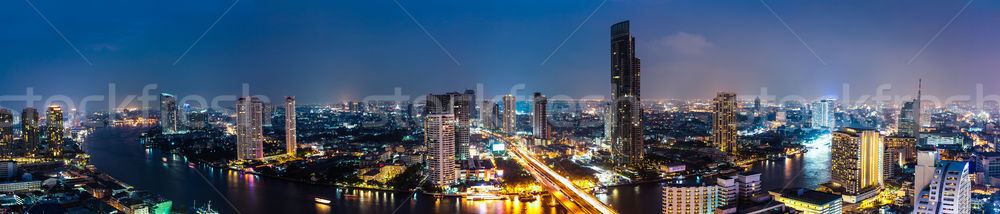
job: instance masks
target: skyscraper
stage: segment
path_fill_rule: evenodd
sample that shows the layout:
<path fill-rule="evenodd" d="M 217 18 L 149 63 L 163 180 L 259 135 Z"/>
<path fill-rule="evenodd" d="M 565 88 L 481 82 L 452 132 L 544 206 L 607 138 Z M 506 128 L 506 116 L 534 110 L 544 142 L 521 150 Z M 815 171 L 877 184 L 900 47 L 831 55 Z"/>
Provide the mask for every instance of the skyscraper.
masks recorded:
<path fill-rule="evenodd" d="M 550 140 L 549 125 L 547 119 L 546 120 L 547 114 L 547 97 L 541 93 L 535 92 L 533 98 L 533 107 L 532 128 L 534 137 L 544 142 Z"/>
<path fill-rule="evenodd" d="M 712 120 L 713 142 L 714 146 L 721 151 L 726 152 L 732 155 L 737 154 L 737 129 L 736 125 L 737 119 L 736 111 L 737 107 L 736 94 L 731 92 L 718 92 L 716 97 L 713 100 L 713 122 Z"/>
<path fill-rule="evenodd" d="M 63 144 L 64 129 L 63 124 L 63 112 L 61 106 L 49 106 L 46 115 L 46 128 L 47 130 L 46 135 L 48 139 L 48 143 L 50 152 L 55 156 L 61 155 Z"/>
<path fill-rule="evenodd" d="M 919 197 L 914 198 L 917 202 L 914 208 L 914 213 L 921 214 L 955 213 L 971 213 L 971 188 L 972 184 L 970 176 L 970 166 L 969 162 L 954 161 L 942 161 L 935 167 L 930 184 L 922 189 L 914 190 L 919 192 Z"/>
<path fill-rule="evenodd" d="M 489 130 L 493 130 L 495 129 L 494 109 L 493 109 L 496 104 L 489 100 L 485 100 L 481 102 L 480 113 L 480 122 L 483 129 Z"/>
<path fill-rule="evenodd" d="M 24 143 L 24 152 L 30 156 L 34 156 L 38 149 L 40 145 L 40 138 L 39 117 L 38 112 L 35 108 L 28 107 L 23 109 L 21 117 L 22 140 Z"/>
<path fill-rule="evenodd" d="M 471 134 L 470 130 L 472 113 L 474 109 L 474 91 L 468 90 L 464 93 L 452 92 L 439 95 L 432 94 L 427 96 L 425 108 L 426 114 L 431 114 L 448 113 L 453 114 L 457 121 L 455 131 L 455 152 L 457 160 L 467 160 L 469 157 L 469 148 L 471 141 Z"/>
<path fill-rule="evenodd" d="M 871 129 L 860 129 L 843 127 L 838 131 L 833 132 L 831 147 L 831 180 L 835 186 L 843 188 L 844 201 L 848 203 L 855 203 L 874 196 L 883 183 L 883 138 L 877 130 Z"/>
<path fill-rule="evenodd" d="M 884 166 L 884 177 L 888 178 L 893 176 L 898 173 L 897 168 L 908 163 L 910 163 L 916 160 L 916 146 L 917 138 L 907 137 L 889 136 L 891 137 L 885 137 L 885 145 L 883 162 Z"/>
<path fill-rule="evenodd" d="M 4 108 L 0 108 L 0 158 L 10 158 L 14 157 L 15 151 L 15 144 L 13 136 L 13 127 L 14 121 L 12 112 L 8 109 Z"/>
<path fill-rule="evenodd" d="M 812 112 L 812 116 L 811 120 L 813 128 L 820 129 L 834 129 L 835 127 L 834 102 L 834 101 L 825 99 L 818 101 L 814 102 L 811 107 Z"/>
<path fill-rule="evenodd" d="M 917 98 L 911 101 L 904 103 L 898 118 L 897 129 L 897 135 L 907 137 L 912 137 L 919 138 L 921 123 L 921 106 L 922 80 L 921 78 L 918 82 L 918 89 Z"/>
<path fill-rule="evenodd" d="M 630 34 L 629 21 L 622 21 L 611 26 L 611 45 L 610 50 L 611 54 L 611 101 L 612 123 L 610 140 L 612 151 L 612 158 L 615 163 L 616 167 L 626 168 L 637 168 L 641 166 L 644 150 L 644 143 L 640 87 L 640 59 L 635 56 L 635 38 Z"/>
<path fill-rule="evenodd" d="M 516 132 L 516 98 L 512 95 L 507 95 L 503 96 L 502 101 L 503 108 L 502 131 L 508 136 L 514 136 Z"/>
<path fill-rule="evenodd" d="M 297 143 L 296 134 L 296 120 L 295 101 L 294 97 L 285 96 L 285 120 L 286 142 L 286 151 L 289 156 L 295 156 L 296 154 Z"/>
<path fill-rule="evenodd" d="M 269 127 L 273 126 L 272 125 L 275 108 L 274 104 L 270 103 L 263 103 L 262 106 L 262 126 Z"/>
<path fill-rule="evenodd" d="M 238 98 L 237 109 L 237 156 L 239 160 L 263 160 L 263 155 L 262 117 L 262 104 L 259 98 L 255 97 Z"/>
<path fill-rule="evenodd" d="M 178 107 L 176 103 L 176 97 L 173 95 L 165 93 L 161 93 L 159 98 L 160 104 L 160 118 L 159 120 L 163 135 L 164 134 L 170 134 L 174 133 L 178 131 L 179 124 Z"/>
<path fill-rule="evenodd" d="M 454 134 L 457 121 L 453 114 L 443 113 L 438 113 L 425 116 L 425 143 L 428 149 L 428 153 L 426 159 L 430 173 L 428 177 L 430 181 L 439 186 L 443 186 L 451 184 L 455 181 L 456 177 L 455 169 L 454 149 L 455 139 Z"/>

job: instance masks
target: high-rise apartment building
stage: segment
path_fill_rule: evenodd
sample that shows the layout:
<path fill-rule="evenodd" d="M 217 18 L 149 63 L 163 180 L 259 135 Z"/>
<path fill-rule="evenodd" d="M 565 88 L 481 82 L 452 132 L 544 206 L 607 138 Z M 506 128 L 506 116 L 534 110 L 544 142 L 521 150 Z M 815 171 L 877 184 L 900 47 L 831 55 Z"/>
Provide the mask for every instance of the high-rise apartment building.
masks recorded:
<path fill-rule="evenodd" d="M 160 118 L 159 120 L 163 135 L 164 134 L 171 134 L 179 131 L 180 122 L 178 112 L 178 107 L 176 103 L 176 97 L 173 95 L 165 93 L 161 93 L 159 98 L 160 106 Z"/>
<path fill-rule="evenodd" d="M 455 153 L 454 147 L 455 141 L 455 129 L 457 121 L 453 114 L 443 113 L 425 115 L 425 142 L 428 152 L 426 159 L 427 165 L 429 172 L 428 179 L 436 185 L 441 186 L 451 185 L 456 180 Z"/>
<path fill-rule="evenodd" d="M 493 102 L 489 100 L 485 100 L 481 102 L 479 115 L 482 128 L 488 130 L 494 130 L 495 132 L 496 126 L 496 119 L 495 114 L 496 116 L 497 105 Z"/>
<path fill-rule="evenodd" d="M 761 173 L 752 171 L 745 171 L 739 173 L 735 176 L 739 189 L 739 201 L 750 202 L 757 194 L 761 193 Z"/>
<path fill-rule="evenodd" d="M 286 149 L 286 153 L 290 156 L 295 156 L 297 147 L 296 125 L 296 121 L 295 98 L 290 96 L 285 96 L 285 119 L 286 143 L 285 147 Z"/>
<path fill-rule="evenodd" d="M 453 114 L 457 122 L 455 130 L 455 158 L 459 160 L 467 160 L 470 154 L 469 149 L 471 142 L 471 134 L 470 130 L 471 124 L 471 117 L 475 108 L 474 91 L 468 90 L 464 93 L 453 92 L 437 95 L 432 94 L 427 96 L 425 107 L 425 114 L 433 114 L 448 113 Z"/>
<path fill-rule="evenodd" d="M 532 127 L 532 131 L 535 138 L 543 142 L 550 140 L 550 131 L 549 124 L 547 118 L 547 97 L 541 93 L 535 92 L 533 98 L 533 104 Z"/>
<path fill-rule="evenodd" d="M 669 214 L 707 213 L 715 213 L 716 209 L 719 205 L 719 186 L 705 183 L 675 184 L 670 183 L 663 186 L 663 193 L 662 213 Z"/>
<path fill-rule="evenodd" d="M 503 113 L 502 124 L 502 132 L 509 136 L 514 136 L 516 133 L 516 123 L 517 125 L 516 116 L 516 98 L 512 95 L 507 95 L 503 96 L 502 101 L 502 109 Z"/>
<path fill-rule="evenodd" d="M 713 100 L 712 138 L 714 147 L 724 152 L 731 154 L 738 154 L 737 147 L 737 105 L 736 94 L 731 92 L 718 92 L 716 97 Z"/>
<path fill-rule="evenodd" d="M 0 158 L 13 158 L 16 152 L 15 150 L 16 146 L 14 140 L 14 135 L 13 130 L 14 122 L 13 113 L 9 109 L 5 108 L 0 108 Z"/>
<path fill-rule="evenodd" d="M 811 107 L 812 115 L 811 122 L 813 128 L 822 129 L 832 129 L 836 128 L 836 119 L 834 113 L 834 106 L 835 102 L 831 100 L 824 99 L 813 103 Z"/>
<path fill-rule="evenodd" d="M 62 152 L 64 132 L 63 117 L 63 109 L 59 106 L 49 106 L 46 115 L 46 130 L 47 128 L 46 136 L 48 140 L 49 149 L 51 153 L 55 156 L 60 156 Z"/>
<path fill-rule="evenodd" d="M 611 130 L 610 142 L 612 153 L 612 159 L 616 168 L 638 168 L 642 166 L 642 161 L 645 150 L 644 146 L 643 123 L 643 113 L 641 105 L 640 82 L 640 59 L 636 57 L 635 45 L 636 41 L 630 32 L 630 21 L 622 21 L 611 26 L 611 45 L 610 49 L 611 63 Z"/>
<path fill-rule="evenodd" d="M 23 142 L 24 152 L 29 156 L 35 156 L 38 151 L 39 153 L 40 141 L 40 136 L 39 115 L 37 110 L 28 106 L 27 108 L 23 109 L 21 116 L 21 137 Z"/>
<path fill-rule="evenodd" d="M 843 188 L 844 201 L 848 203 L 855 203 L 874 196 L 883 183 L 883 165 L 882 160 L 884 156 L 883 151 L 883 138 L 877 130 L 842 127 L 839 131 L 834 131 L 831 146 L 831 180 L 834 185 Z"/>
<path fill-rule="evenodd" d="M 263 154 L 262 116 L 262 103 L 259 98 L 255 97 L 238 98 L 237 109 L 237 156 L 239 160 L 263 160 Z"/>
<path fill-rule="evenodd" d="M 919 190 L 914 190 L 919 192 L 914 209 L 914 213 L 919 214 L 935 214 L 958 213 L 971 213 L 971 204 L 972 184 L 970 176 L 970 163 L 959 161 L 940 161 L 934 169 L 929 185 Z"/>

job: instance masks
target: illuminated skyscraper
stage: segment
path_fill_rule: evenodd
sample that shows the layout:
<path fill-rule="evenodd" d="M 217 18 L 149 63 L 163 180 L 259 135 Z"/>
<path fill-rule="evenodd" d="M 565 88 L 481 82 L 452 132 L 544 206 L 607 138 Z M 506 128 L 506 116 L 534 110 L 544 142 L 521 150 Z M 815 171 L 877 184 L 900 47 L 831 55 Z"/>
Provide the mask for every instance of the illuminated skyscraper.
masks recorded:
<path fill-rule="evenodd" d="M 160 118 L 159 120 L 163 135 L 164 134 L 171 134 L 179 131 L 179 124 L 178 107 L 176 103 L 176 97 L 173 95 L 165 93 L 161 93 L 159 98 L 160 104 Z"/>
<path fill-rule="evenodd" d="M 737 112 L 736 114 L 737 106 L 736 94 L 731 92 L 718 92 L 716 97 L 713 100 L 713 119 L 712 124 L 713 138 L 712 138 L 714 146 L 721 151 L 726 152 L 732 155 L 737 154 Z"/>
<path fill-rule="evenodd" d="M 451 185 L 456 179 L 455 157 L 455 152 L 454 148 L 455 140 L 454 134 L 457 121 L 453 114 L 443 113 L 425 115 L 425 141 L 428 151 L 426 159 L 430 173 L 428 179 L 435 184 L 439 186 Z"/>
<path fill-rule="evenodd" d="M 432 94 L 427 96 L 425 107 L 426 114 L 431 114 L 448 113 L 453 114 L 457 121 L 455 131 L 455 152 L 457 160 L 467 160 L 469 157 L 469 148 L 471 141 L 471 134 L 470 130 L 472 113 L 474 109 L 474 91 L 468 90 L 464 93 L 452 92 L 439 95 Z"/>
<path fill-rule="evenodd" d="M 820 129 L 832 129 L 836 128 L 835 125 L 834 105 L 834 101 L 825 99 L 813 103 L 811 107 L 812 112 L 812 116 L 811 120 L 813 128 Z"/>
<path fill-rule="evenodd" d="M 12 112 L 8 109 L 4 108 L 0 108 L 0 158 L 10 158 L 14 157 L 16 147 L 13 136 L 13 127 L 14 121 Z"/>
<path fill-rule="evenodd" d="M 970 176 L 970 163 L 957 161 L 942 161 L 934 168 L 932 179 L 928 185 L 920 189 L 914 190 L 919 192 L 919 197 L 914 198 L 917 202 L 913 213 L 920 214 L 971 213 L 971 205 L 972 184 Z"/>
<path fill-rule="evenodd" d="M 893 176 L 898 173 L 897 168 L 909 163 L 916 161 L 916 146 L 917 138 L 907 137 L 889 136 L 891 137 L 885 137 L 885 155 L 883 159 L 884 177 L 888 178 Z"/>
<path fill-rule="evenodd" d="M 296 120 L 295 101 L 295 97 L 285 97 L 285 120 L 286 142 L 286 151 L 289 156 L 295 156 L 296 154 L 297 143 L 296 134 Z"/>
<path fill-rule="evenodd" d="M 495 130 L 496 128 L 495 118 L 496 110 L 495 108 L 498 108 L 496 104 L 489 100 L 484 100 L 480 106 L 480 122 L 483 129 L 490 130 Z"/>
<path fill-rule="evenodd" d="M 635 38 L 630 34 L 629 21 L 622 21 L 611 26 L 611 45 L 610 49 L 611 63 L 611 108 L 612 116 L 610 141 L 612 152 L 612 158 L 618 168 L 637 168 L 641 166 L 644 152 L 643 119 L 643 112 L 641 107 L 640 84 L 640 59 L 635 56 Z"/>
<path fill-rule="evenodd" d="M 533 105 L 532 126 L 533 134 L 535 138 L 542 141 L 546 141 L 550 140 L 549 125 L 547 119 L 547 97 L 541 93 L 535 92 L 533 98 Z"/>
<path fill-rule="evenodd" d="M 40 143 L 40 139 L 39 115 L 37 110 L 33 108 L 29 107 L 22 110 L 21 121 L 22 140 L 24 143 L 24 152 L 30 156 L 34 156 L 38 150 Z"/>
<path fill-rule="evenodd" d="M 237 109 L 237 156 L 239 160 L 263 160 L 263 155 L 262 117 L 262 103 L 259 98 L 253 97 L 238 98 Z"/>
<path fill-rule="evenodd" d="M 877 130 L 842 127 L 839 131 L 833 132 L 831 148 L 831 180 L 835 185 L 843 188 L 844 201 L 848 203 L 856 203 L 876 195 L 883 182 L 883 138 Z"/>
<path fill-rule="evenodd" d="M 64 131 L 63 120 L 63 109 L 59 106 L 49 106 L 46 115 L 46 128 L 47 130 L 46 135 L 48 139 L 48 143 L 50 152 L 55 156 L 61 155 L 63 144 Z"/>
<path fill-rule="evenodd" d="M 502 131 L 508 136 L 514 136 L 516 132 L 516 98 L 512 95 L 507 95 L 503 96 L 502 101 L 503 108 Z"/>

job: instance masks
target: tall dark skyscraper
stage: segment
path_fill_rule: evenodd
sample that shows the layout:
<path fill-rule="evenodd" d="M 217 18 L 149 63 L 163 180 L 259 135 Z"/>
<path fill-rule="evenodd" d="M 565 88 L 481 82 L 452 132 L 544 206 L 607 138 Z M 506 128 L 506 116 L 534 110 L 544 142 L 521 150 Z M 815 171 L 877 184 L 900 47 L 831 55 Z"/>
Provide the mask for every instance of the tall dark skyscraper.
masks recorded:
<path fill-rule="evenodd" d="M 46 128 L 47 130 L 46 135 L 48 139 L 48 143 L 50 152 L 55 156 L 61 155 L 63 144 L 64 129 L 63 124 L 63 109 L 59 106 L 49 106 L 46 115 Z"/>
<path fill-rule="evenodd" d="M 624 21 L 611 26 L 611 73 L 612 99 L 611 112 L 612 116 L 610 141 L 613 159 L 618 167 L 636 168 L 641 166 L 644 151 L 643 140 L 643 128 L 640 92 L 640 59 L 635 56 L 635 40 L 630 33 L 629 26 L 629 21 Z"/>
<path fill-rule="evenodd" d="M 918 82 L 918 89 L 917 98 L 911 101 L 904 103 L 899 116 L 897 126 L 897 135 L 905 137 L 910 137 L 919 138 L 921 123 L 921 104 L 922 82 L 922 78 Z"/>
<path fill-rule="evenodd" d="M 14 121 L 12 112 L 8 109 L 4 108 L 0 108 L 0 157 L 5 158 L 10 158 L 14 157 L 16 147 L 13 136 L 13 127 Z"/>
<path fill-rule="evenodd" d="M 21 125 L 22 137 L 24 152 L 30 156 L 34 156 L 38 150 L 40 143 L 40 138 L 39 118 L 38 111 L 33 108 L 30 107 L 23 109 L 21 117 Z"/>
<path fill-rule="evenodd" d="M 539 92 L 535 92 L 533 96 L 533 107 L 532 124 L 532 128 L 533 134 L 535 138 L 544 142 L 550 140 L 549 125 L 547 119 L 547 97 Z"/>
<path fill-rule="evenodd" d="M 502 103 L 502 131 L 508 136 L 515 136 L 517 128 L 516 127 L 516 97 L 509 94 L 502 97 Z"/>
<path fill-rule="evenodd" d="M 160 106 L 160 118 L 159 120 L 163 135 L 164 134 L 171 134 L 177 132 L 180 120 L 178 114 L 178 107 L 176 103 L 176 97 L 173 95 L 165 93 L 161 93 L 159 98 Z"/>
<path fill-rule="evenodd" d="M 737 132 L 736 124 L 737 120 L 737 105 L 736 94 L 731 92 L 718 92 L 716 97 L 713 100 L 713 117 L 712 124 L 713 138 L 712 138 L 715 148 L 730 154 L 736 154 Z"/>
<path fill-rule="evenodd" d="M 459 160 L 467 160 L 469 157 L 469 148 L 471 139 L 470 132 L 471 118 L 475 102 L 475 94 L 473 90 L 468 90 L 464 93 L 453 92 L 437 95 L 432 94 L 427 96 L 425 107 L 425 115 L 433 114 L 448 113 L 452 113 L 457 121 L 454 135 L 456 139 L 455 142 L 455 158 Z"/>

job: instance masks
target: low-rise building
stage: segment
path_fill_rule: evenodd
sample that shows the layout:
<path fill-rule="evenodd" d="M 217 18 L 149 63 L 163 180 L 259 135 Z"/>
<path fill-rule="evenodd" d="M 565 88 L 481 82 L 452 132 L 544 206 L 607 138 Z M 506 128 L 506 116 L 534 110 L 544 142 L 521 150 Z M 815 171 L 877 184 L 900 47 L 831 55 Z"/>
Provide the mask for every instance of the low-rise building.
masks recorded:
<path fill-rule="evenodd" d="M 843 200 L 841 196 L 833 194 L 798 188 L 800 189 L 790 189 L 786 190 L 770 191 L 769 194 L 773 196 L 775 201 L 783 203 L 786 207 L 797 210 L 803 213 L 810 214 L 837 214 L 842 213 Z"/>
<path fill-rule="evenodd" d="M 666 214 L 683 213 L 714 213 L 719 204 L 719 186 L 707 183 L 684 183 L 680 184 L 674 183 L 663 185 L 663 201 L 662 212 Z"/>

